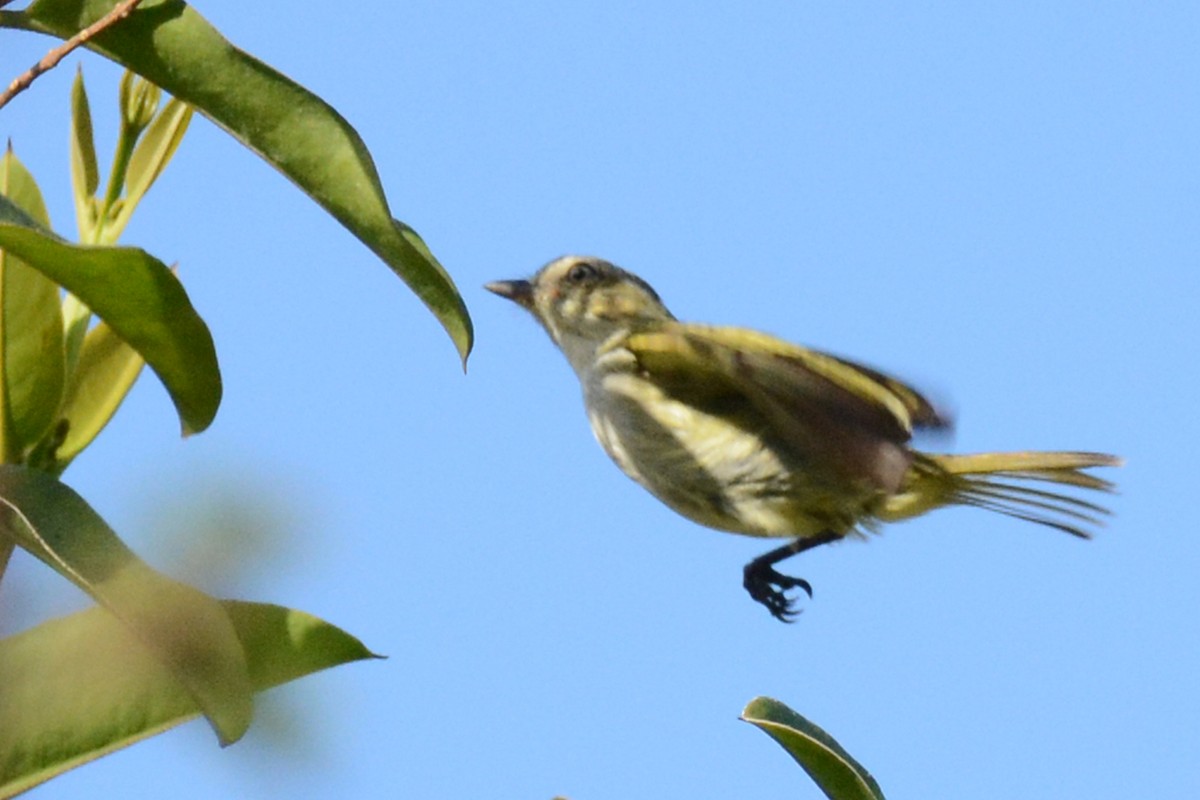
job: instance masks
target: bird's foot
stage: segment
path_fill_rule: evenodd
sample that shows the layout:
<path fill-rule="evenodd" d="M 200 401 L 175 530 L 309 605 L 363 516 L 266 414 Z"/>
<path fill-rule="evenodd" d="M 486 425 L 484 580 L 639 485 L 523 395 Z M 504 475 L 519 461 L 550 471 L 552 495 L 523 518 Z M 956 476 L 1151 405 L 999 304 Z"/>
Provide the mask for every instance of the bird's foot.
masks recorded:
<path fill-rule="evenodd" d="M 812 598 L 812 587 L 806 580 L 785 575 L 774 569 L 770 563 L 755 559 L 745 566 L 743 586 L 753 599 L 766 607 L 773 617 L 781 621 L 789 623 L 800 613 L 800 609 L 795 608 L 796 601 L 785 594 L 788 590 L 798 588 Z"/>

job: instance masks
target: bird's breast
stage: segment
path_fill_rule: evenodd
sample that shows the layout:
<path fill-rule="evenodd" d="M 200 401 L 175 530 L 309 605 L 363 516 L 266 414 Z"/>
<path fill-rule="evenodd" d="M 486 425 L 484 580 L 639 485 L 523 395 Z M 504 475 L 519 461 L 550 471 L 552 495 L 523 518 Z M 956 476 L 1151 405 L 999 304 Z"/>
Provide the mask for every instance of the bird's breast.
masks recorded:
<path fill-rule="evenodd" d="M 753 417 L 735 419 L 681 402 L 635 372 L 615 372 L 584 384 L 589 418 L 596 439 L 620 468 L 671 508 L 694 521 L 713 528 L 757 536 L 805 536 L 835 527 L 849 529 L 856 514 L 840 509 L 846 498 L 831 498 L 825 490 L 810 481 L 801 464 L 768 443 L 768 431 L 755 426 Z"/>

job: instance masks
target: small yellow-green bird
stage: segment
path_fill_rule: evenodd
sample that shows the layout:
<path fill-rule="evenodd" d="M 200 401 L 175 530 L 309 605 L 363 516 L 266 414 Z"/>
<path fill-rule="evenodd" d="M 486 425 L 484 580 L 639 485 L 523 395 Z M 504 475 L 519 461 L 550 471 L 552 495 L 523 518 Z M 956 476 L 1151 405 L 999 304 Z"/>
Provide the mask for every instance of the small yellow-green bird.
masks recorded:
<path fill-rule="evenodd" d="M 531 311 L 566 357 L 579 378 L 592 431 L 608 455 L 627 474 L 677 513 L 708 527 L 751 536 L 788 538 L 792 541 L 751 561 L 744 569 L 744 588 L 776 618 L 788 622 L 797 612 L 788 589 L 813 593 L 807 581 L 781 574 L 773 565 L 802 551 L 949 505 L 970 505 L 1049 526 L 1086 539 L 1107 512 L 1101 505 L 1053 489 L 1054 485 L 1108 491 L 1113 485 L 1082 470 L 1121 464 L 1115 456 L 1089 452 L 1021 452 L 960 455 L 924 453 L 907 445 L 915 428 L 948 428 L 951 423 L 912 387 L 873 369 L 747 329 L 678 322 L 646 281 L 606 261 L 593 257 L 567 256 L 547 264 L 532 279 L 492 282 L 485 287 Z"/>

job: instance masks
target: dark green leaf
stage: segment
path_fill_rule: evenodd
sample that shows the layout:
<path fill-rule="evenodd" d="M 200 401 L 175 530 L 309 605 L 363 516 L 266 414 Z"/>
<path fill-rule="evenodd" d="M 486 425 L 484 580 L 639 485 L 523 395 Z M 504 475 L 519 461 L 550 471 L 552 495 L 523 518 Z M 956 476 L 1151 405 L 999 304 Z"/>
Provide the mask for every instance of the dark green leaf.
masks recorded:
<path fill-rule="evenodd" d="M 209 719 L 223 744 L 238 740 L 249 725 L 252 711 L 251 688 L 244 652 L 227 613 L 214 599 L 195 589 L 160 574 L 138 559 L 85 501 L 71 489 L 40 471 L 14 466 L 0 465 L 0 536 L 12 540 L 77 585 L 115 615 L 157 658 Z"/>
<path fill-rule="evenodd" d="M 96 608 L 43 624 L 0 642 L 0 686 L 5 687 L 0 709 L 0 796 L 9 797 L 81 764 L 192 719 L 200 712 L 192 698 L 129 630 L 104 609 Z M 245 650 L 253 690 L 260 691 L 336 665 L 373 657 L 363 644 L 345 632 L 303 612 L 272 605 L 225 601 L 221 602 Z M 159 794 L 171 795 L 169 787 Z"/>
<path fill-rule="evenodd" d="M 87 46 L 137 72 L 202 112 L 291 179 L 397 272 L 440 320 L 465 361 L 472 344 L 472 328 L 467 309 L 448 274 L 424 246 L 415 245 L 416 234 L 395 224 L 370 154 L 354 129 L 330 105 L 270 67 L 231 45 L 193 9 L 179 0 L 145 1 L 126 19 L 90 40 Z M 98 19 L 115 5 L 115 0 L 38 0 L 23 12 L 0 12 L 0 27 L 24 28 L 67 38 Z"/>
<path fill-rule="evenodd" d="M 186 435 L 206 428 L 214 417 L 221 398 L 221 383 L 214 345 L 208 329 L 191 304 L 181 284 L 164 264 L 140 249 L 121 247 L 89 247 L 72 245 L 35 226 L 13 206 L 0 197 L 0 246 L 81 299 L 148 363 L 159 376 L 174 401 Z"/>
<path fill-rule="evenodd" d="M 763 696 L 751 701 L 742 712 L 742 719 L 762 729 L 788 751 L 831 800 L 884 800 L 881 789 L 865 768 L 856 761 L 826 732 L 778 701 Z"/>
<path fill-rule="evenodd" d="M 63 394 L 66 370 L 61 305 L 57 286 L 42 273 L 30 267 L 16 252 L 0 248 L 0 369 L 3 381 L 0 391 L 1 436 L 0 461 L 18 462 L 48 431 L 55 420 Z M 32 176 L 9 149 L 0 160 L 0 194 L 40 224 L 48 226 L 48 215 L 39 189 Z"/>

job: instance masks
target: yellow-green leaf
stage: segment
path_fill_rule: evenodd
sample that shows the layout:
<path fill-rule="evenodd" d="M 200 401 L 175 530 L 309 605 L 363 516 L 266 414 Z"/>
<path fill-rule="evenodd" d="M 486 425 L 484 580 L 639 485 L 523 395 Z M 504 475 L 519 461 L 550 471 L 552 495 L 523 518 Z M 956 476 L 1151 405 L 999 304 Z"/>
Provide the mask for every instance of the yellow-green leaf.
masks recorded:
<path fill-rule="evenodd" d="M 170 98 L 153 119 L 139 140 L 131 156 L 126 177 L 125 209 L 133 209 L 159 176 L 177 149 L 186 131 L 192 116 L 192 108 L 177 98 Z"/>
<path fill-rule="evenodd" d="M 60 416 L 68 425 L 65 440 L 57 450 L 56 459 L 61 470 L 94 439 L 111 418 L 136 380 L 145 362 L 135 350 L 118 337 L 107 323 L 100 322 L 87 333 L 76 367 L 68 382 Z"/>
<path fill-rule="evenodd" d="M 34 269 L 14 252 L 0 248 L 0 370 L 3 382 L 0 391 L 0 460 L 11 463 L 18 461 L 46 434 L 55 420 L 64 390 L 65 360 L 61 308 L 57 286 L 42 273 Z M 41 224 L 48 225 L 48 215 L 40 192 L 32 176 L 9 149 L 0 160 L 0 195 Z"/>
<path fill-rule="evenodd" d="M 35 225 L 33 221 L 0 196 L 0 245 L 79 298 L 145 359 L 164 384 L 177 408 L 185 435 L 205 429 L 212 421 L 219 405 L 222 389 L 214 345 L 206 325 L 196 312 L 180 282 L 164 264 L 138 248 L 71 245 Z"/>
<path fill-rule="evenodd" d="M 115 615 L 154 655 L 209 720 L 224 745 L 239 739 L 248 727 L 252 713 L 251 686 L 244 653 L 228 615 L 217 601 L 198 590 L 162 575 L 140 560 L 85 501 L 70 488 L 42 472 L 18 466 L 0 465 L 0 536 L 13 541 L 71 581 Z"/>
<path fill-rule="evenodd" d="M 70 157 L 72 188 L 80 240 L 84 242 L 90 242 L 95 223 L 96 206 L 94 196 L 99 184 L 99 178 L 91 114 L 81 67 L 77 72 L 71 91 L 71 118 Z"/>
<path fill-rule="evenodd" d="M 200 711 L 193 699 L 140 641 L 106 609 L 95 608 L 51 621 L 0 642 L 0 686 L 5 687 L 0 708 L 0 797 L 11 797 L 79 765 L 195 718 Z M 360 641 L 338 628 L 301 611 L 266 604 L 221 601 L 245 651 L 252 688 L 257 692 L 336 665 L 374 657 Z M 158 794 L 171 795 L 168 784 Z"/>

